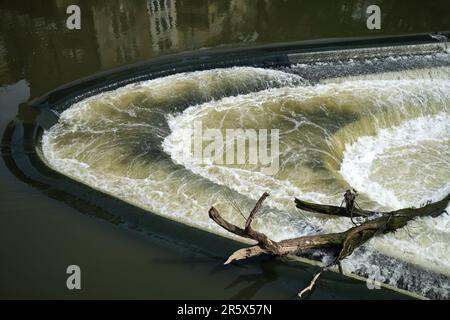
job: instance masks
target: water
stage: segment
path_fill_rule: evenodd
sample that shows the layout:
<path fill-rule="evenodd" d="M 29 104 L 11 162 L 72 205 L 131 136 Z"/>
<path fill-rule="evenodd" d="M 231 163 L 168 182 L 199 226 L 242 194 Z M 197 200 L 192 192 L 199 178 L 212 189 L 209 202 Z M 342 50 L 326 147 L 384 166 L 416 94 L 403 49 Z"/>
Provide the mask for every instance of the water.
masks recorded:
<path fill-rule="evenodd" d="M 7 188 L 2 215 L 3 258 L 0 296 L 33 297 L 153 297 L 294 298 L 296 290 L 309 280 L 312 268 L 290 261 L 259 259 L 227 268 L 220 266 L 227 254 L 242 245 L 223 239 L 231 236 L 209 221 L 206 210 L 214 204 L 228 220 L 242 225 L 243 219 L 230 204 L 230 196 L 247 213 L 264 190 L 272 193 L 254 226 L 276 240 L 314 233 L 342 231 L 352 225 L 345 219 L 330 219 L 299 212 L 293 205 L 293 197 L 324 203 L 341 203 L 342 191 L 351 185 L 360 191 L 359 205 L 376 210 L 394 209 L 439 199 L 449 191 L 449 139 L 450 57 L 440 46 L 415 46 L 402 49 L 368 50 L 355 59 L 355 52 L 290 55 L 291 65 L 274 69 L 239 67 L 188 72 L 135 83 L 90 97 L 61 110 L 60 122 L 45 132 L 36 154 L 32 139 L 40 112 L 22 103 L 67 82 L 98 71 L 168 53 L 221 45 L 236 46 L 339 36 L 370 34 L 359 27 L 361 4 L 332 4 L 342 10 L 340 28 L 334 27 L 337 17 L 331 11 L 318 21 L 309 21 L 303 7 L 292 1 L 279 6 L 266 2 L 254 2 L 258 10 L 252 11 L 246 5 L 233 2 L 228 6 L 210 1 L 193 5 L 171 1 L 166 12 L 173 22 L 163 34 L 154 30 L 156 14 L 150 2 L 124 2 L 120 5 L 94 2 L 87 13 L 86 26 L 75 39 L 61 24 L 64 6 L 45 1 L 49 14 L 41 8 L 7 3 L 0 5 L 4 33 L 0 33 L 2 84 L 16 84 L 3 87 L 2 142 L 2 182 Z M 379 274 L 388 285 L 432 298 L 448 298 L 450 285 L 448 216 L 412 222 L 406 230 L 372 240 L 343 263 L 344 272 L 368 277 Z M 206 128 L 276 128 L 280 130 L 280 170 L 272 176 L 259 173 L 258 166 L 205 164 L 194 163 L 183 153 L 186 129 L 200 119 Z M 366 285 L 329 274 L 313 298 L 401 297 L 390 291 L 367 290 Z M 406 15 L 397 25 L 387 22 L 384 34 L 445 29 L 437 11 L 429 9 L 434 18 L 412 22 L 423 8 L 413 3 L 413 9 L 390 8 L 389 15 Z M 78 295 L 64 291 L 65 266 L 77 262 L 86 270 L 88 289 Z M 261 273 L 254 289 L 241 289 L 246 275 Z M 276 16 L 283 18 L 277 28 L 268 27 Z M 284 18 L 295 11 L 301 16 L 291 20 Z M 20 32 L 10 29 L 17 23 L 24 25 Z M 291 28 L 302 20 L 308 28 Z M 19 41 L 29 32 L 33 41 Z M 42 280 L 26 285 L 35 275 Z M 109 281 L 121 273 L 123 280 Z M 316 11 L 319 3 L 306 5 Z M 48 170 L 42 161 L 60 173 Z M 155 214 L 180 223 L 160 219 Z M 42 256 L 41 263 L 33 251 Z M 82 183 L 76 184 L 64 175 Z M 186 280 L 186 268 L 191 270 Z M 49 45 L 54 41 L 62 46 Z"/>
<path fill-rule="evenodd" d="M 293 197 L 324 203 L 340 203 L 342 191 L 351 186 L 361 191 L 360 205 L 373 210 L 390 210 L 419 205 L 429 200 L 439 200 L 450 191 L 449 134 L 450 68 L 439 69 L 439 75 L 429 80 L 430 69 L 416 71 L 412 79 L 392 80 L 382 74 L 376 76 L 377 80 L 355 79 L 333 83 L 309 85 L 297 74 L 253 68 L 231 68 L 180 74 L 131 85 L 81 101 L 62 113 L 58 124 L 44 134 L 42 145 L 44 155 L 53 168 L 93 187 L 153 212 L 196 227 L 229 236 L 209 219 L 207 211 L 214 204 L 230 222 L 241 225 L 245 222 L 226 199 L 233 197 L 243 212 L 249 212 L 254 202 L 265 190 L 270 192 L 266 210 L 256 218 L 255 227 L 276 241 L 319 232 L 337 232 L 352 227 L 348 219 L 305 219 L 293 206 Z M 202 121 L 207 127 L 223 129 L 238 128 L 276 128 L 280 130 L 280 169 L 275 176 L 266 175 L 248 165 L 198 164 L 185 154 L 186 133 L 195 121 Z M 435 225 L 447 225 L 450 221 L 445 215 L 438 222 L 431 218 L 413 224 L 410 228 L 422 230 L 411 238 L 405 231 L 370 241 L 368 248 L 450 277 L 449 234 L 445 229 L 436 230 Z M 449 282 L 444 279 L 436 290 L 425 283 L 416 288 L 408 279 L 417 275 L 404 274 L 400 287 L 413 289 L 421 293 L 440 291 L 441 287 L 448 288 Z M 382 272 L 390 279 L 401 269 L 384 270 L 381 264 Z"/>

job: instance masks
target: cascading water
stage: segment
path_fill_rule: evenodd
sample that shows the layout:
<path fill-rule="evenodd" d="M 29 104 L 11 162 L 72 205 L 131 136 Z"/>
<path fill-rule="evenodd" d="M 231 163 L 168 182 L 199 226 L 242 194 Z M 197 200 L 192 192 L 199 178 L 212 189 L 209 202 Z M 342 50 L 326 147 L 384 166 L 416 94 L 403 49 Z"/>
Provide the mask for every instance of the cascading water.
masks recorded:
<path fill-rule="evenodd" d="M 135 84 L 91 97 L 77 103 L 62 113 L 59 122 L 44 134 L 42 142 L 43 153 L 50 166 L 64 174 L 102 191 L 158 214 L 226 236 L 231 236 L 210 221 L 207 211 L 214 204 L 230 222 L 241 224 L 245 221 L 230 202 L 231 197 L 243 212 L 248 212 L 262 193 L 268 191 L 271 195 L 261 213 L 255 220 L 255 228 L 278 240 L 314 233 L 342 231 L 352 226 L 348 219 L 323 217 L 299 212 L 294 205 L 294 197 L 316 202 L 340 205 L 343 191 L 351 185 L 361 193 L 359 204 L 368 209 L 385 210 L 418 205 L 428 200 L 438 200 L 450 191 L 450 54 L 441 53 L 411 57 L 420 68 L 373 73 L 355 72 L 342 77 L 336 76 L 335 67 L 356 66 L 353 60 L 296 65 L 282 71 L 244 67 L 185 73 Z M 369 276 L 375 272 L 380 273 L 386 283 L 430 297 L 450 298 L 450 219 L 446 214 L 435 219 L 426 218 L 415 221 L 396 233 L 375 238 L 343 262 L 344 271 Z M 195 121 L 201 121 L 205 128 L 232 129 L 279 129 L 279 170 L 273 175 L 263 174 L 257 165 L 230 165 L 195 162 L 185 154 L 186 133 Z M 391 64 L 393 59 L 403 60 L 404 56 L 359 60 L 361 66 Z M 311 70 L 321 71 L 311 77 Z M 380 270 L 372 270 L 376 263 Z"/>

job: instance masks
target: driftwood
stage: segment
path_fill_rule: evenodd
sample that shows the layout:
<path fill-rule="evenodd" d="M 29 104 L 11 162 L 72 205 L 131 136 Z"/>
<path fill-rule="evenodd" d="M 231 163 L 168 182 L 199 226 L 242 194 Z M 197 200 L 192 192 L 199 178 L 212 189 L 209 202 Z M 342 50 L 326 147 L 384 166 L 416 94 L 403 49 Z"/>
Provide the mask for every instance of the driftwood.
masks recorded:
<path fill-rule="evenodd" d="M 329 215 L 347 217 L 351 217 L 351 215 L 347 212 L 346 208 L 328 205 L 317 204 L 306 202 L 296 198 L 295 201 L 297 208 L 299 208 L 306 211 L 324 214 Z M 353 216 L 371 216 L 375 214 L 375 212 L 366 210 L 362 210 L 355 207 L 353 210 Z"/>
<path fill-rule="evenodd" d="M 339 264 L 341 260 L 352 254 L 354 250 L 373 237 L 382 234 L 394 231 L 405 226 L 409 221 L 418 217 L 423 217 L 427 216 L 436 217 L 444 212 L 450 200 L 450 194 L 443 199 L 433 203 L 429 203 L 419 208 L 407 208 L 389 212 L 375 212 L 353 208 L 352 215 L 365 217 L 366 221 L 343 232 L 305 236 L 276 242 L 272 240 L 262 233 L 255 231 L 251 226 L 252 221 L 265 200 L 270 194 L 264 193 L 258 201 L 246 221 L 244 229 L 236 226 L 223 219 L 215 207 L 211 207 L 209 211 L 210 218 L 223 228 L 236 235 L 254 240 L 258 244 L 234 252 L 224 264 L 228 264 L 234 261 L 245 259 L 263 254 L 280 256 L 290 254 L 302 255 L 313 250 L 322 250 L 334 256 L 334 261 L 315 275 L 310 285 L 299 294 L 300 298 L 307 291 L 311 291 L 317 279 L 323 271 L 335 264 Z M 315 204 L 295 199 L 297 208 L 304 210 L 330 215 L 350 217 L 349 211 L 341 207 Z"/>

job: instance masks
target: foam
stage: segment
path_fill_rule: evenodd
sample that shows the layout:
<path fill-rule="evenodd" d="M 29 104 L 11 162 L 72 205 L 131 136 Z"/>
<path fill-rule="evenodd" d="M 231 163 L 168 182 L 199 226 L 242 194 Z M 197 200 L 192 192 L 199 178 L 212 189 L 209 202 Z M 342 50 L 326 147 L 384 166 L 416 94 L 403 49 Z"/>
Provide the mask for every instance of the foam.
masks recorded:
<path fill-rule="evenodd" d="M 254 68 L 231 68 L 180 74 L 134 84 L 81 101 L 62 113 L 60 122 L 44 134 L 42 144 L 43 153 L 52 168 L 90 186 L 157 214 L 224 236 L 231 235 L 210 221 L 207 211 L 211 205 L 216 206 L 228 221 L 242 226 L 244 220 L 231 205 L 230 198 L 234 199 L 243 212 L 248 212 L 262 193 L 268 190 L 271 194 L 255 222 L 255 228 L 277 240 L 320 232 L 338 232 L 351 227 L 351 223 L 345 218 L 329 219 L 301 212 L 294 207 L 293 198 L 298 197 L 306 200 L 339 204 L 344 189 L 351 185 L 362 191 L 361 201 L 364 205 L 397 207 L 417 204 L 410 201 L 415 191 L 424 195 L 416 201 L 440 198 L 448 191 L 448 152 L 450 81 L 441 75 L 447 70 L 440 70 L 438 79 L 419 76 L 421 72 L 429 74 L 428 70 L 416 72 L 409 80 L 396 80 L 392 75 L 342 79 L 338 82 L 308 85 L 298 76 L 278 71 Z M 407 226 L 414 239 L 405 231 L 375 239 L 346 260 L 345 271 L 363 274 L 376 272 L 367 267 L 371 260 L 366 258 L 380 251 L 387 260 L 380 270 L 392 285 L 406 286 L 409 290 L 445 298 L 447 281 L 434 277 L 425 283 L 416 283 L 417 274 L 406 276 L 408 269 L 403 265 L 395 269 L 391 266 L 394 257 L 441 275 L 449 275 L 449 219 L 444 215 L 436 219 L 422 219 Z M 193 163 L 185 153 L 186 131 L 195 119 L 211 127 L 230 128 L 280 128 L 280 172 L 273 176 L 261 173 L 258 166 L 241 165 L 229 166 Z M 403 194 L 396 187 L 394 178 L 381 185 L 370 173 L 372 163 L 400 148 L 406 153 L 404 158 L 417 167 L 429 162 L 436 165 L 423 169 L 423 176 L 409 177 L 416 182 L 425 177 L 438 177 L 422 184 L 426 189 L 412 188 L 411 194 Z M 415 145 L 430 151 L 419 162 L 414 156 Z M 382 162 L 377 167 L 381 176 L 384 170 Z M 431 294 L 429 287 L 433 285 L 440 286 Z"/>
<path fill-rule="evenodd" d="M 345 179 L 354 187 L 382 205 L 396 209 L 411 206 L 417 206 L 429 200 L 437 201 L 450 192 L 450 184 L 445 179 L 449 177 L 442 176 L 441 185 L 423 187 L 423 180 L 428 175 L 433 174 L 433 170 L 423 170 L 426 162 L 415 164 L 414 154 L 427 152 L 431 154 L 433 148 L 439 148 L 438 156 L 443 158 L 437 159 L 443 167 L 440 172 L 450 171 L 450 163 L 447 159 L 450 155 L 450 115 L 446 113 L 440 113 L 433 116 L 425 116 L 406 121 L 397 127 L 380 129 L 376 136 L 362 136 L 354 143 L 346 147 L 340 172 Z M 404 155 L 410 157 L 409 163 L 401 163 L 407 165 L 413 165 L 417 175 L 415 177 L 405 176 L 400 177 L 405 183 L 409 185 L 409 189 L 414 189 L 415 196 L 413 203 L 402 198 L 402 194 L 406 194 L 407 188 L 399 188 L 393 190 L 370 178 L 375 170 L 383 170 L 395 175 L 394 169 L 401 170 L 398 165 Z M 382 161 L 378 164 L 384 168 L 375 168 L 374 163 L 376 159 Z M 389 159 L 385 154 L 389 153 L 397 152 Z M 434 142 L 428 147 L 422 144 L 426 142 Z M 388 177 L 383 180 L 386 181 Z"/>

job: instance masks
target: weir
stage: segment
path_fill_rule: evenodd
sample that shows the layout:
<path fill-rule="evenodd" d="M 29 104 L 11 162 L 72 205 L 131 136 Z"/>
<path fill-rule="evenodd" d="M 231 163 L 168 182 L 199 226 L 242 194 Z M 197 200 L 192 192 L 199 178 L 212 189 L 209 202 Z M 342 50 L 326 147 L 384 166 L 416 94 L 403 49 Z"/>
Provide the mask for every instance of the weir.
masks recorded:
<path fill-rule="evenodd" d="M 267 190 L 272 195 L 253 224 L 255 228 L 276 240 L 318 233 L 344 231 L 351 223 L 343 218 L 327 220 L 312 214 L 300 215 L 292 202 L 295 197 L 322 203 L 340 203 L 341 191 L 351 186 L 358 189 L 362 206 L 375 210 L 396 209 L 401 206 L 417 206 L 430 199 L 436 200 L 450 191 L 449 163 L 450 54 L 428 34 L 404 38 L 358 39 L 347 41 L 312 42 L 254 49 L 236 53 L 212 52 L 199 57 L 189 55 L 177 62 L 168 58 L 98 76 L 57 90 L 34 102 L 41 110 L 38 122 L 41 127 L 36 133 L 36 145 L 48 166 L 69 178 L 152 213 L 222 236 L 235 238 L 209 221 L 207 210 L 214 204 L 226 219 L 238 225 L 244 222 L 236 207 L 245 212 L 254 204 L 255 197 Z M 450 293 L 449 232 L 443 227 L 449 223 L 448 216 L 433 220 L 426 218 L 414 223 L 410 228 L 419 230 L 412 240 L 406 231 L 372 240 L 343 264 L 344 272 L 370 277 L 372 260 L 382 257 L 381 274 L 389 285 L 428 297 L 448 298 Z M 260 163 L 234 164 L 196 163 L 185 156 L 186 131 L 194 121 L 200 121 L 209 129 L 276 129 L 280 131 L 280 169 L 274 176 L 261 173 Z M 230 196 L 237 202 L 232 206 Z"/>

